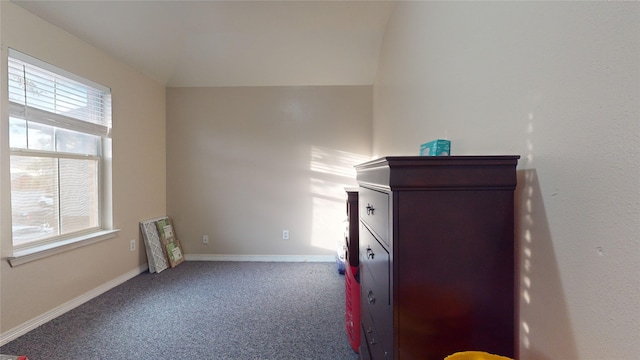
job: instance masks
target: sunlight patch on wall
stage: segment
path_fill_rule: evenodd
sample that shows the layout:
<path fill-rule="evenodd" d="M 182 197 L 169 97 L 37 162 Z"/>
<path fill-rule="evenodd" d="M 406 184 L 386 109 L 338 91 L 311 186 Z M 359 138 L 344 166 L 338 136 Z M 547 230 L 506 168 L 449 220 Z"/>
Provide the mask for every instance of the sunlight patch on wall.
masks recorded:
<path fill-rule="evenodd" d="M 521 278 L 520 285 L 522 302 L 524 302 L 523 306 L 530 306 L 532 302 L 531 295 L 531 285 L 532 287 L 531 274 L 532 270 L 531 265 L 533 254 L 532 250 L 533 236 L 531 231 L 533 224 L 533 212 L 532 197 L 534 193 L 532 185 L 534 175 L 532 171 L 527 171 L 525 175 L 524 207 L 521 239 L 525 240 L 521 244 L 521 251 L 522 267 L 520 270 Z M 525 157 L 527 167 L 532 167 L 534 158 L 533 154 L 534 148 L 531 136 L 534 130 L 533 123 L 534 118 L 533 113 L 529 113 L 527 117 L 525 134 L 527 134 L 526 139 L 526 145 L 527 153 Z M 521 331 L 520 336 L 522 346 L 526 349 L 530 349 L 530 342 L 531 330 L 527 319 L 521 316 Z"/>
<path fill-rule="evenodd" d="M 340 214 L 344 213 L 344 207 L 343 202 L 338 199 L 325 198 L 314 196 L 312 199 L 313 213 L 312 211 L 311 238 L 311 246 L 335 251 L 344 241 L 345 216 Z"/>
<path fill-rule="evenodd" d="M 370 160 L 370 157 L 324 147 L 312 146 L 310 154 L 310 168 L 311 172 L 310 183 L 310 189 L 312 200 L 311 246 L 331 250 L 335 250 L 344 243 L 344 233 L 346 217 L 346 195 L 345 188 L 356 186 L 355 178 L 356 174 L 354 166 L 363 162 Z"/>
<path fill-rule="evenodd" d="M 350 179 L 355 179 L 356 173 L 354 166 L 364 162 L 370 160 L 370 157 L 333 149 L 322 147 L 312 146 L 310 167 L 311 171 L 327 174 L 346 177 Z"/>
<path fill-rule="evenodd" d="M 534 117 L 533 113 L 529 113 L 527 119 L 528 119 L 527 124 L 526 132 L 527 136 L 526 142 L 527 152 L 526 158 L 529 166 L 533 163 L 533 152 L 534 148 L 533 146 L 533 142 L 531 139 L 531 135 L 533 134 L 534 130 L 533 121 Z"/>

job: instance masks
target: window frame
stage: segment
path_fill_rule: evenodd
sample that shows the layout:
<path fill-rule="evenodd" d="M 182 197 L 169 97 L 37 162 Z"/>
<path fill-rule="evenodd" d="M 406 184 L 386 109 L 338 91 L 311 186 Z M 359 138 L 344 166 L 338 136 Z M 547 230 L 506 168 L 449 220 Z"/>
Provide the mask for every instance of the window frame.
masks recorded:
<path fill-rule="evenodd" d="M 12 147 L 9 142 L 9 156 L 11 165 L 13 157 L 42 157 L 63 160 L 67 159 L 96 161 L 97 168 L 95 172 L 97 187 L 97 192 L 93 192 L 98 203 L 97 210 L 97 226 L 91 226 L 65 234 L 60 234 L 60 229 L 57 235 L 18 244 L 14 241 L 14 213 L 11 205 L 11 244 L 12 254 L 7 258 L 11 266 L 15 266 L 107 239 L 115 237 L 119 229 L 113 229 L 111 164 L 112 160 L 111 113 L 112 115 L 111 89 L 53 65 L 44 62 L 13 49 L 9 48 L 5 56 L 8 64 L 10 59 L 16 59 L 20 61 L 52 73 L 60 77 L 72 80 L 92 89 L 103 91 L 106 97 L 101 99 L 100 103 L 101 109 L 107 113 L 102 116 L 107 116 L 106 125 L 90 123 L 80 119 L 70 121 L 81 122 L 70 127 L 56 125 L 60 118 L 64 121 L 68 120 L 65 115 L 58 116 L 55 112 L 51 113 L 52 122 L 33 120 L 21 113 L 21 109 L 43 113 L 47 116 L 47 111 L 29 107 L 25 99 L 24 106 L 10 100 L 10 79 L 7 75 L 7 93 L 6 98 L 9 104 L 5 126 L 9 126 L 11 122 L 10 118 L 24 119 L 27 130 L 29 122 L 52 126 L 56 129 L 75 131 L 79 133 L 97 136 L 95 146 L 97 147 L 95 155 L 63 151 L 58 151 L 55 144 L 57 134 L 53 136 L 54 145 L 52 150 L 42 150 L 17 147 Z M 58 224 L 61 224 L 61 214 L 57 213 L 56 217 Z M 13 189 L 10 190 L 10 198 L 14 198 Z M 10 74 L 9 66 L 3 70 Z M 58 193 L 58 200 L 62 198 L 62 194 Z M 61 185 L 57 184 L 58 192 Z"/>

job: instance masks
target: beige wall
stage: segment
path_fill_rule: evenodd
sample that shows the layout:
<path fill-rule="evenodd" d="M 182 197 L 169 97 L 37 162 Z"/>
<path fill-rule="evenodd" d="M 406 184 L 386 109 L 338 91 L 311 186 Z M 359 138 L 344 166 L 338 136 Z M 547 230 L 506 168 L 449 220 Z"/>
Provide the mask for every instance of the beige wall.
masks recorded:
<path fill-rule="evenodd" d="M 167 213 L 173 217 L 177 234 L 190 258 L 212 258 L 216 255 L 230 255 L 240 258 L 250 255 L 274 256 L 281 255 L 292 260 L 335 256 L 337 243 L 344 237 L 345 199 L 344 186 L 355 186 L 353 165 L 369 159 L 371 143 L 372 86 L 327 86 L 323 87 L 242 87 L 220 88 L 167 88 Z M 290 240 L 282 240 L 282 229 L 290 230 Z M 202 245 L 202 237 L 209 235 L 209 245 Z"/>
<path fill-rule="evenodd" d="M 629 360 L 638 358 L 640 326 L 640 130 L 640 3 L 629 2 L 399 2 L 386 30 L 374 94 L 374 155 L 415 155 L 421 142 L 441 137 L 452 139 L 452 154 L 522 154 L 519 169 L 517 233 L 520 278 L 519 359 L 610 359 Z"/>
<path fill-rule="evenodd" d="M 146 263 L 143 244 L 140 240 L 138 221 L 146 218 L 163 215 L 166 211 L 165 118 L 165 88 L 67 33 L 47 23 L 7 1 L 1 1 L 2 78 L 1 88 L 6 89 L 6 53 L 8 46 L 112 88 L 114 137 L 113 142 L 113 199 L 114 227 L 122 230 L 115 238 L 12 268 L 4 260 L 0 262 L 1 295 L 0 300 L 0 333 L 5 334 L 16 327 L 34 319 L 59 306 L 128 273 L 135 272 Z M 3 96 L 0 139 L 1 180 L 0 191 L 0 237 L 4 257 L 11 248 L 10 209 L 10 194 L 8 156 L 7 118 L 6 111 L 7 101 Z M 137 251 L 129 252 L 130 239 L 138 239 Z"/>
<path fill-rule="evenodd" d="M 210 89 L 176 88 L 166 89 L 166 159 L 165 154 L 165 89 L 77 39 L 45 23 L 5 0 L 0 4 L 2 52 L 9 46 L 112 87 L 114 102 L 114 222 L 122 230 L 117 238 L 14 268 L 0 262 L 0 334 L 145 264 L 144 252 L 128 252 L 128 239 L 138 238 L 138 220 L 166 214 L 173 216 L 187 255 L 329 255 L 342 229 L 331 226 L 344 218 L 343 187 L 354 184 L 350 167 L 371 155 L 416 155 L 420 142 L 441 137 L 451 138 L 453 154 L 520 154 L 517 226 L 520 270 L 520 359 L 635 359 L 640 352 L 637 337 L 640 326 L 639 210 L 640 98 L 638 3 L 438 2 L 400 2 L 388 26 L 371 107 L 371 87 L 220 88 Z M 10 245 L 10 232 L 6 105 L 4 99 L 0 128 L 0 244 L 3 251 Z M 281 240 L 281 229 L 291 230 L 291 240 Z M 201 235 L 209 234 L 211 244 L 202 246 Z M 7 71 L 3 71 L 0 92 L 5 90 Z"/>

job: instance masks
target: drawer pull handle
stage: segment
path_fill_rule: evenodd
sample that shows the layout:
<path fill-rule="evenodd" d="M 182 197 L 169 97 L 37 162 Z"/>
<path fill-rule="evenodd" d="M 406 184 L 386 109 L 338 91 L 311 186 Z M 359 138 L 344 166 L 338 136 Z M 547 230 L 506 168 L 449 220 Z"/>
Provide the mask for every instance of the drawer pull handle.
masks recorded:
<path fill-rule="evenodd" d="M 375 304 L 376 300 L 372 290 L 369 290 L 367 294 L 368 303 L 371 304 Z"/>
<path fill-rule="evenodd" d="M 373 206 L 372 206 L 368 203 L 366 207 L 367 211 L 367 215 L 372 215 L 374 214 L 374 210 L 375 210 Z"/>
<path fill-rule="evenodd" d="M 367 258 L 370 259 L 374 259 L 375 254 L 373 253 L 372 249 L 368 246 L 366 250 L 367 254 Z"/>

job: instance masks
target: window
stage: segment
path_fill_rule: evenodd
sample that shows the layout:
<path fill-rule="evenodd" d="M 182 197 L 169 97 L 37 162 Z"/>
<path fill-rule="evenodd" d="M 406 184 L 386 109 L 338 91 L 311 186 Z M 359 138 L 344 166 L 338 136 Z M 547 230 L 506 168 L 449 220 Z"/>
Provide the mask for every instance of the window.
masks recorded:
<path fill-rule="evenodd" d="M 9 48 L 8 70 L 9 122 L 12 228 L 14 250 L 27 249 L 45 244 L 49 244 L 102 231 L 109 222 L 104 219 L 103 187 L 105 180 L 105 152 L 109 147 L 111 132 L 111 98 L 110 89 Z"/>

